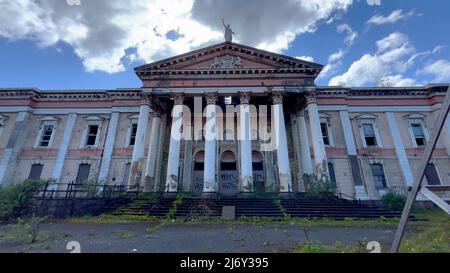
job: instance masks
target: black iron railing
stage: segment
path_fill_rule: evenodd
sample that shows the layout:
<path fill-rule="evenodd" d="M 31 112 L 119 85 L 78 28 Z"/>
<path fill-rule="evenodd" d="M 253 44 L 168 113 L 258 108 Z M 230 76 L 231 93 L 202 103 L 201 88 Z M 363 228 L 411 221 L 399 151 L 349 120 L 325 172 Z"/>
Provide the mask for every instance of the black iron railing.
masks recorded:
<path fill-rule="evenodd" d="M 136 185 L 132 186 L 118 185 L 94 184 L 78 183 L 74 182 L 66 183 L 58 183 L 46 182 L 42 189 L 36 196 L 37 198 L 42 199 L 65 199 L 88 198 L 113 198 L 129 196 L 134 196 L 138 197 L 141 192 L 142 194 L 143 187 Z"/>

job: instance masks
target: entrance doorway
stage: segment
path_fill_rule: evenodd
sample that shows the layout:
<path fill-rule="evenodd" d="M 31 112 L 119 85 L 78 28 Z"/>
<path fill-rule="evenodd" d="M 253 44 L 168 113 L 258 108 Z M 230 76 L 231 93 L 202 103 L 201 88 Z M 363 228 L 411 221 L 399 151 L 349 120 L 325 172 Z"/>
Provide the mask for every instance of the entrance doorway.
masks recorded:
<path fill-rule="evenodd" d="M 203 192 L 204 168 L 204 151 L 199 151 L 201 152 L 197 152 L 194 158 L 193 174 L 193 178 L 192 193 L 196 194 L 200 194 Z"/>
<path fill-rule="evenodd" d="M 220 194 L 224 196 L 236 196 L 238 192 L 238 177 L 237 170 L 236 157 L 234 153 L 230 151 L 225 151 L 222 155 L 220 165 L 220 171 L 219 190 Z"/>
<path fill-rule="evenodd" d="M 265 182 L 264 175 L 263 160 L 261 155 L 259 152 L 253 151 L 252 154 L 252 161 L 253 179 L 253 183 L 254 191 L 257 192 L 265 192 Z"/>

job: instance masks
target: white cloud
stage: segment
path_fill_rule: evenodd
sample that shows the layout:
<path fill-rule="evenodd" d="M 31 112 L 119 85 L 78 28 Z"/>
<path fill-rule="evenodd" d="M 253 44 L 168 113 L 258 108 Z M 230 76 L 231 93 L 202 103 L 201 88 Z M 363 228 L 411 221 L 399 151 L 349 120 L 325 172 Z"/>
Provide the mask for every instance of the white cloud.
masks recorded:
<path fill-rule="evenodd" d="M 314 57 L 310 56 L 296 56 L 295 58 L 302 60 L 304 60 L 310 62 L 314 62 Z"/>
<path fill-rule="evenodd" d="M 402 20 L 406 20 L 415 15 L 415 12 L 412 10 L 404 14 L 402 9 L 397 9 L 387 16 L 379 15 L 375 15 L 370 18 L 366 23 L 370 24 L 379 25 L 396 23 L 398 21 Z"/>
<path fill-rule="evenodd" d="M 381 79 L 389 76 L 393 76 L 387 79 L 391 81 L 398 79 L 398 74 L 404 72 L 407 68 L 405 64 L 406 59 L 416 51 L 406 35 L 398 32 L 394 32 L 388 36 L 376 42 L 377 48 L 377 53 L 373 54 L 365 54 L 358 60 L 352 63 L 347 71 L 341 75 L 336 76 L 331 79 L 329 83 L 331 85 L 356 86 L 361 86 L 370 83 L 375 83 Z M 402 83 L 406 83 L 408 81 L 402 78 Z"/>
<path fill-rule="evenodd" d="M 429 64 L 422 69 L 422 70 L 418 71 L 418 74 L 429 74 L 434 76 L 433 82 L 437 82 L 450 81 L 450 62 L 446 60 L 442 59 L 439 60 Z"/>
<path fill-rule="evenodd" d="M 235 41 L 265 49 L 279 52 L 287 49 L 296 36 L 303 33 L 315 31 L 319 23 L 324 22 L 339 12 L 345 12 L 353 0 L 299 0 L 280 3 L 269 0 L 250 0 L 246 1 L 232 0 L 200 1 L 188 0 L 159 0 L 147 1 L 133 0 L 127 1 L 111 0 L 82 1 L 80 6 L 72 6 L 61 0 L 15 0 L 0 0 L 0 36 L 13 41 L 23 39 L 32 40 L 41 47 L 56 46 L 62 42 L 70 45 L 82 61 L 87 72 L 98 70 L 113 73 L 126 70 L 124 62 L 132 60 L 148 62 L 178 54 L 209 44 L 223 41 L 223 27 L 220 21 L 222 17 L 230 24 L 236 34 Z M 178 33 L 178 39 L 170 39 L 165 35 L 170 31 Z M 127 53 L 126 49 L 133 49 L 133 53 Z M 136 54 L 128 58 L 127 54 Z"/>
<path fill-rule="evenodd" d="M 340 49 L 340 50 L 330 55 L 328 59 L 328 62 L 332 63 L 333 62 L 339 61 L 340 60 L 344 57 L 345 53 L 344 50 Z"/>
<path fill-rule="evenodd" d="M 416 81 L 415 79 L 407 78 L 406 79 L 403 75 L 397 74 L 398 75 L 393 75 L 387 76 L 380 78 L 377 82 L 378 86 L 389 86 L 398 87 L 411 86 L 415 86 L 419 85 Z"/>
<path fill-rule="evenodd" d="M 351 46 L 354 42 L 354 40 L 358 37 L 358 33 L 351 28 L 348 24 L 342 24 L 337 27 L 337 32 L 339 33 L 346 32 L 347 34 L 347 35 L 344 40 L 345 43 L 349 46 Z"/>

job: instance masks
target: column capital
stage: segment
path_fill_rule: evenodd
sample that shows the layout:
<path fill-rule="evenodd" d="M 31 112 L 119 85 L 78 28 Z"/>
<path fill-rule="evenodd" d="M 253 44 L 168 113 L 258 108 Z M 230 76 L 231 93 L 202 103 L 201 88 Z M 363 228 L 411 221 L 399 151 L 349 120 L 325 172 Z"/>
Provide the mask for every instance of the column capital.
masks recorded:
<path fill-rule="evenodd" d="M 143 95 L 141 99 L 141 105 L 147 105 L 151 107 L 153 103 L 153 99 L 152 96 L 148 95 Z"/>
<path fill-rule="evenodd" d="M 172 96 L 174 100 L 174 105 L 183 105 L 184 97 L 185 97 L 184 94 L 175 94 Z"/>
<path fill-rule="evenodd" d="M 317 102 L 317 96 L 316 92 L 312 93 L 307 93 L 305 97 L 306 99 L 306 105 L 312 104 L 312 103 L 316 104 Z"/>
<path fill-rule="evenodd" d="M 207 105 L 216 104 L 218 98 L 217 93 L 213 92 L 215 93 L 207 93 L 206 95 L 206 99 Z"/>
<path fill-rule="evenodd" d="M 240 104 L 249 104 L 250 98 L 250 94 L 248 93 L 239 93 L 240 99 Z"/>
<path fill-rule="evenodd" d="M 278 104 L 282 104 L 283 100 L 283 96 L 285 96 L 281 93 L 273 93 L 271 97 L 272 99 L 272 101 L 274 105 Z"/>
<path fill-rule="evenodd" d="M 161 117 L 163 113 L 163 111 L 160 107 L 154 106 L 152 108 L 153 117 Z"/>

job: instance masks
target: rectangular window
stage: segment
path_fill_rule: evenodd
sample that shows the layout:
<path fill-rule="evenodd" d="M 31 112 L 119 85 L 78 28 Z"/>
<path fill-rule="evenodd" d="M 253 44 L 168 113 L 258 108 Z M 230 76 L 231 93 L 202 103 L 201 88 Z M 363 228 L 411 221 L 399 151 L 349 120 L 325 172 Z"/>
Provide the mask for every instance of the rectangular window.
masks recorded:
<path fill-rule="evenodd" d="M 422 146 L 426 145 L 426 140 L 423 128 L 421 123 L 411 123 L 411 126 L 410 124 L 413 134 L 414 138 L 414 142 L 415 140 L 417 146 Z"/>
<path fill-rule="evenodd" d="M 374 128 L 373 124 L 369 123 L 364 123 L 366 124 L 362 124 L 362 126 L 364 137 L 363 135 L 366 145 L 367 146 L 376 146 L 378 145 L 377 142 Z"/>
<path fill-rule="evenodd" d="M 79 167 L 77 174 L 76 181 L 77 184 L 81 184 L 88 181 L 90 169 L 90 164 L 80 164 Z"/>
<path fill-rule="evenodd" d="M 386 188 L 386 180 L 383 167 L 382 164 L 372 164 L 370 165 L 373 177 L 374 184 L 377 189 L 382 189 Z"/>
<path fill-rule="evenodd" d="M 129 146 L 133 146 L 135 143 L 137 131 L 137 124 L 135 123 L 134 122 L 131 126 L 130 134 L 129 145 Z"/>
<path fill-rule="evenodd" d="M 86 139 L 86 146 L 95 146 L 96 144 L 97 137 L 99 126 L 97 125 L 89 125 Z"/>
<path fill-rule="evenodd" d="M 43 169 L 43 165 L 41 164 L 32 164 L 28 178 L 28 179 L 33 180 L 40 180 L 42 171 Z"/>
<path fill-rule="evenodd" d="M 1 119 L 0 120 L 0 136 L 2 133 L 3 129 L 5 125 L 4 126 L 5 122 L 3 118 Z"/>
<path fill-rule="evenodd" d="M 328 163 L 328 169 L 331 183 L 332 182 L 335 186 L 336 184 L 336 179 L 334 167 L 333 163 L 328 162 L 330 163 Z"/>
<path fill-rule="evenodd" d="M 441 184 L 436 168 L 434 164 L 430 163 L 431 164 L 427 164 L 427 166 L 425 170 L 425 176 L 429 185 L 441 185 Z"/>
<path fill-rule="evenodd" d="M 330 145 L 330 141 L 328 129 L 328 124 L 326 122 L 322 122 L 320 123 L 322 135 L 323 139 L 324 145 Z"/>
<path fill-rule="evenodd" d="M 42 128 L 39 144 L 39 147 L 49 147 L 50 145 L 50 141 L 53 133 L 54 127 L 54 125 L 44 125 Z"/>
<path fill-rule="evenodd" d="M 125 166 L 123 178 L 122 183 L 123 186 L 127 186 L 128 184 L 129 176 L 131 167 L 131 163 L 127 163 Z"/>

